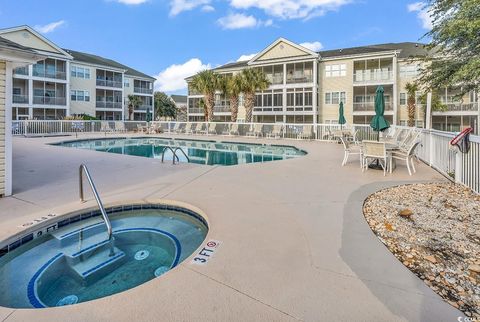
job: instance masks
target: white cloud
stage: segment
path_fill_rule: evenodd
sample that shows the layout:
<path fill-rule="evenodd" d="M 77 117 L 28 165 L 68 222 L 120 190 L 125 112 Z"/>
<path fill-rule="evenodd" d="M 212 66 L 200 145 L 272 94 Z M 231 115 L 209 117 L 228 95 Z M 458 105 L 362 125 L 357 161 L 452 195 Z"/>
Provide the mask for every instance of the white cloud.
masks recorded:
<path fill-rule="evenodd" d="M 310 50 L 315 52 L 320 51 L 323 47 L 323 45 L 318 41 L 314 41 L 316 42 L 305 42 L 300 44 L 300 46 L 302 46 Z"/>
<path fill-rule="evenodd" d="M 263 26 L 269 26 L 273 25 L 273 20 L 270 19 L 265 21 L 260 20 L 256 18 L 252 15 L 248 15 L 241 13 L 232 13 L 217 20 L 217 23 L 224 29 L 234 29 L 251 28 Z"/>
<path fill-rule="evenodd" d="M 34 30 L 35 29 L 41 33 L 49 33 L 54 31 L 65 23 L 65 21 L 63 20 L 59 20 L 61 21 L 54 22 L 44 25 L 38 25 L 34 26 Z"/>
<path fill-rule="evenodd" d="M 203 64 L 199 58 L 193 58 L 180 65 L 174 64 L 161 71 L 158 75 L 154 76 L 156 78 L 155 87 L 156 90 L 167 92 L 172 92 L 187 89 L 187 84 L 185 78 L 192 76 L 198 72 L 204 70 L 212 68 L 209 64 Z"/>
<path fill-rule="evenodd" d="M 202 5 L 204 9 L 206 7 L 205 6 L 210 4 L 211 0 L 171 0 L 170 3 L 171 10 L 170 11 L 170 16 L 175 16 L 184 11 L 192 10 L 193 9 Z"/>
<path fill-rule="evenodd" d="M 213 6 L 209 5 L 205 5 L 200 9 L 204 12 L 211 12 L 215 11 L 215 8 Z"/>
<path fill-rule="evenodd" d="M 433 23 L 432 18 L 428 10 L 427 5 L 426 3 L 422 2 L 415 2 L 417 3 L 412 3 L 407 5 L 407 10 L 410 12 L 416 12 L 417 14 L 418 19 L 420 19 L 423 28 L 429 30 L 433 28 Z"/>
<path fill-rule="evenodd" d="M 244 61 L 248 61 L 257 55 L 257 53 L 252 54 L 242 55 L 237 59 L 237 62 Z"/>
<path fill-rule="evenodd" d="M 128 5 L 137 5 L 142 4 L 147 2 L 149 0 L 117 0 L 117 2 Z"/>
<path fill-rule="evenodd" d="M 263 10 L 268 15 L 283 19 L 306 19 L 317 16 L 322 15 L 326 12 L 331 10 L 335 10 L 342 6 L 351 2 L 353 0 L 230 0 L 230 4 L 233 8 L 240 9 L 246 9 L 255 8 Z"/>

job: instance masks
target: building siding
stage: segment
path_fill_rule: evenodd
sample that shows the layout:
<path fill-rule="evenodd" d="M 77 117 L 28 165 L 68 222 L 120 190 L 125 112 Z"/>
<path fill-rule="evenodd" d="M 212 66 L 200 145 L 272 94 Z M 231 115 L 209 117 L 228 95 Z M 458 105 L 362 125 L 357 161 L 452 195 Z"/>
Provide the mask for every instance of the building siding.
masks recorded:
<path fill-rule="evenodd" d="M 6 87 L 6 61 L 0 61 L 0 196 L 4 196 L 5 192 L 5 161 L 6 163 L 5 156 L 5 115 L 6 95 L 5 91 Z"/>
<path fill-rule="evenodd" d="M 292 46 L 284 42 L 281 42 L 269 50 L 256 60 L 261 61 L 275 59 L 294 57 L 303 56 L 308 56 L 308 53 Z"/>

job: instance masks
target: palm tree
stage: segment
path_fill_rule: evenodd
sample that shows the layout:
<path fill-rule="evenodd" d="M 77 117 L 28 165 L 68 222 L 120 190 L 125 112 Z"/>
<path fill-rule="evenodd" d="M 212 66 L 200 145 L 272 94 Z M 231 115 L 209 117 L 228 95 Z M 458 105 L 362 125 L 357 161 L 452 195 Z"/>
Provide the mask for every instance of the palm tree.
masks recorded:
<path fill-rule="evenodd" d="M 231 122 L 235 122 L 237 121 L 239 102 L 239 97 L 243 89 L 244 80 L 241 74 L 237 74 L 233 76 L 222 76 L 219 86 L 219 90 L 221 90 L 224 95 L 228 97 L 230 104 L 231 118 Z"/>
<path fill-rule="evenodd" d="M 270 86 L 270 82 L 267 78 L 265 74 L 262 70 L 253 68 L 247 68 L 242 71 L 241 76 L 243 78 L 242 83 L 243 91 L 245 99 L 244 103 L 246 111 L 246 122 L 252 122 L 252 116 L 255 99 L 256 92 L 266 90 Z"/>
<path fill-rule="evenodd" d="M 132 116 L 134 112 L 135 109 L 139 107 L 142 103 L 142 101 L 140 98 L 140 97 L 133 95 L 128 95 L 128 106 L 129 120 L 132 120 Z"/>
<path fill-rule="evenodd" d="M 418 85 L 415 83 L 408 83 L 404 86 L 407 91 L 407 95 L 408 119 L 408 126 L 410 127 L 414 127 L 415 125 L 416 103 L 416 93 L 418 90 Z"/>
<path fill-rule="evenodd" d="M 219 85 L 219 75 L 211 70 L 205 70 L 196 74 L 193 78 L 190 84 L 193 90 L 202 93 L 206 111 L 205 115 L 208 122 L 213 121 L 214 114 L 213 111 L 215 99 L 215 93 Z"/>

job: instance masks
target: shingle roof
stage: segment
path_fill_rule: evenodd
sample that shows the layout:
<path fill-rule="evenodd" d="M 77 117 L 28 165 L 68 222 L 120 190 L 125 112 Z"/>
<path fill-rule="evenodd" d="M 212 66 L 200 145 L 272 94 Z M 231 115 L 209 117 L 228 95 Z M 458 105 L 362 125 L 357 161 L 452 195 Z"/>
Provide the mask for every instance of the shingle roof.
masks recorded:
<path fill-rule="evenodd" d="M 398 57 L 401 58 L 417 57 L 424 56 L 428 55 L 428 52 L 424 44 L 409 42 L 403 42 L 401 43 L 390 43 L 373 45 L 347 48 L 331 50 L 321 51 L 319 53 L 322 58 L 333 58 L 338 57 L 372 53 L 386 51 L 392 51 L 396 50 L 400 51 Z"/>
<path fill-rule="evenodd" d="M 2 37 L 0 37 L 0 47 L 6 48 L 20 50 L 34 53 L 36 52 L 31 49 L 32 48 L 26 47 L 15 42 L 14 42 Z"/>
<path fill-rule="evenodd" d="M 176 103 L 187 103 L 187 96 L 183 95 L 171 95 L 172 100 Z"/>
<path fill-rule="evenodd" d="M 143 78 L 147 78 L 152 80 L 156 79 L 152 77 L 139 71 L 127 66 L 110 59 L 106 58 L 96 55 L 80 52 L 73 50 L 67 49 L 63 49 L 68 53 L 73 56 L 74 60 L 75 61 L 87 63 L 102 66 L 110 67 L 125 70 L 125 74 L 130 76 Z"/>
<path fill-rule="evenodd" d="M 228 69 L 233 68 L 237 68 L 246 67 L 248 62 L 249 61 L 241 61 L 239 62 L 227 63 L 227 64 L 214 68 L 214 70 Z"/>

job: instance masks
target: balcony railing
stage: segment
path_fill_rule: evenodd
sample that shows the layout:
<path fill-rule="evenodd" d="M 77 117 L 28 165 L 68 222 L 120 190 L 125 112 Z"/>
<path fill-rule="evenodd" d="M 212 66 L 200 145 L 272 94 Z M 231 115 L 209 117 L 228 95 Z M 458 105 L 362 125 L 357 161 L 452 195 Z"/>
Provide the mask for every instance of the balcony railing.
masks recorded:
<path fill-rule="evenodd" d="M 480 107 L 480 103 L 476 102 L 472 103 L 462 103 L 458 102 L 456 103 L 443 103 L 446 107 L 445 112 L 475 112 L 479 111 Z"/>
<path fill-rule="evenodd" d="M 122 82 L 120 81 L 109 80 L 101 79 L 97 79 L 96 81 L 96 85 L 99 86 L 107 87 L 122 88 Z"/>
<path fill-rule="evenodd" d="M 66 104 L 66 98 L 64 97 L 56 97 L 38 96 L 34 96 L 33 99 L 33 104 L 44 105 L 50 105 L 65 106 Z"/>
<path fill-rule="evenodd" d="M 66 72 L 64 71 L 49 71 L 42 69 L 33 68 L 33 76 L 38 77 L 54 79 L 57 79 L 66 80 Z"/>
<path fill-rule="evenodd" d="M 13 103 L 26 104 L 30 103 L 29 102 L 29 98 L 28 95 L 16 95 L 14 94 L 12 98 Z"/>
<path fill-rule="evenodd" d="M 120 102 L 110 102 L 100 101 L 96 101 L 96 107 L 99 108 L 117 109 L 122 109 L 122 103 Z"/>
<path fill-rule="evenodd" d="M 267 78 L 270 82 L 272 85 L 276 85 L 283 84 L 283 74 L 276 74 L 274 75 L 270 74 L 266 74 Z"/>
<path fill-rule="evenodd" d="M 365 103 L 353 103 L 353 111 L 356 112 L 374 112 L 375 110 L 375 103 L 373 102 L 369 102 Z M 385 110 L 388 111 L 393 111 L 393 105 L 389 102 L 385 102 Z"/>
<path fill-rule="evenodd" d="M 27 76 L 29 74 L 28 69 L 28 67 L 18 67 L 13 70 L 13 74 L 16 75 L 22 75 Z"/>
<path fill-rule="evenodd" d="M 288 75 L 287 78 L 287 84 L 304 83 L 312 83 L 313 81 L 313 75 L 297 74 L 293 74 L 295 75 Z"/>
<path fill-rule="evenodd" d="M 215 105 L 214 108 L 214 112 L 228 112 L 232 111 L 230 110 L 230 106 L 228 105 L 218 105 L 220 106 Z"/>
<path fill-rule="evenodd" d="M 134 91 L 135 93 L 146 94 L 151 94 L 153 93 L 153 89 L 146 88 L 142 87 L 134 87 Z"/>
<path fill-rule="evenodd" d="M 141 104 L 143 105 L 139 105 L 135 110 L 140 111 L 145 111 L 150 110 L 150 112 L 151 112 L 153 108 L 151 107 L 153 106 L 149 105 Z"/>
<path fill-rule="evenodd" d="M 203 116 L 204 112 L 204 109 L 202 108 L 189 108 L 188 111 L 188 113 L 197 114 L 202 114 Z"/>
<path fill-rule="evenodd" d="M 380 82 L 385 81 L 393 81 L 393 72 L 391 71 L 373 71 L 357 70 L 354 74 L 354 82 L 357 83 Z"/>

